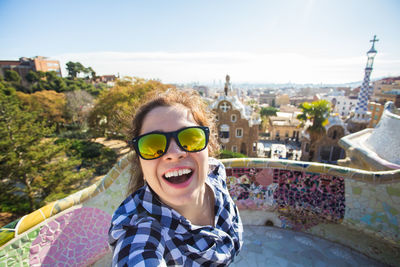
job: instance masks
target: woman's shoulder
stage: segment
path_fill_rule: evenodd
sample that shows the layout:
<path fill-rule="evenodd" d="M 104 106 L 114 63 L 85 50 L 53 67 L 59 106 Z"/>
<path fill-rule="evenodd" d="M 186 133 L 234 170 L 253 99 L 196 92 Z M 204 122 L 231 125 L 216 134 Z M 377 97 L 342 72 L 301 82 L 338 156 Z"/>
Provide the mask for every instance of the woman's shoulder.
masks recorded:
<path fill-rule="evenodd" d="M 209 173 L 208 177 L 210 181 L 215 187 L 220 188 L 224 191 L 225 191 L 226 187 L 226 173 L 225 166 L 218 160 L 214 158 L 209 158 Z"/>
<path fill-rule="evenodd" d="M 143 206 L 143 199 L 145 192 L 145 188 L 143 187 L 127 197 L 116 210 L 113 215 L 111 223 L 111 229 L 120 229 L 126 227 L 140 227 L 146 225 L 155 224 L 156 220 L 150 216 L 146 210 Z"/>
<path fill-rule="evenodd" d="M 214 174 L 215 175 L 225 175 L 225 167 L 222 163 L 222 162 L 215 158 L 211 157 L 210 156 L 208 161 L 210 173 Z"/>

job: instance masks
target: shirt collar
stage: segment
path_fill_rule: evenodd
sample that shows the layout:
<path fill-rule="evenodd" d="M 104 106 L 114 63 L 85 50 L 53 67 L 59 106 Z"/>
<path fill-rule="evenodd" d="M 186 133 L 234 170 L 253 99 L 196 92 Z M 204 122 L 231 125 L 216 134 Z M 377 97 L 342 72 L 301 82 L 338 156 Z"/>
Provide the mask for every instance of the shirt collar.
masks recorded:
<path fill-rule="evenodd" d="M 162 202 L 159 198 L 147 184 L 140 189 L 144 189 L 144 194 L 138 194 L 139 200 L 138 198 L 137 204 L 142 206 L 147 212 L 151 216 L 156 217 L 156 219 L 160 221 L 163 226 L 171 229 L 178 230 L 178 225 L 179 223 L 187 229 L 194 230 L 208 226 L 198 226 L 194 225 L 177 211 Z M 219 207 L 221 199 L 217 191 L 211 181 L 208 175 L 206 179 L 206 184 L 210 187 L 214 195 L 215 200 L 214 205 L 215 218 L 214 219 L 216 225 L 217 219 L 220 210 L 219 208 L 217 214 L 215 207 Z M 159 209 L 159 212 L 155 212 L 154 208 L 155 209 Z M 159 214 L 159 216 L 155 215 L 153 214 Z"/>

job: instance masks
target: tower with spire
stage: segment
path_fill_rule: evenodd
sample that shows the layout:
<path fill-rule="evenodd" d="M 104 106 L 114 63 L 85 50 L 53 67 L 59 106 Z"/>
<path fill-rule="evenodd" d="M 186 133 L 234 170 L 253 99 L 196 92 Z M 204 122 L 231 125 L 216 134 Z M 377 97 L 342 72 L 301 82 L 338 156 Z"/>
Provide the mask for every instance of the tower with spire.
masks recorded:
<path fill-rule="evenodd" d="M 370 76 L 373 68 L 373 64 L 375 56 L 376 56 L 377 52 L 374 46 L 376 42 L 380 40 L 376 39 L 376 35 L 375 34 L 373 40 L 369 40 L 372 42 L 372 47 L 367 53 L 368 58 L 367 63 L 365 69 L 365 73 L 363 81 L 360 92 L 359 91 L 358 99 L 356 107 L 351 116 L 348 120 L 348 129 L 351 133 L 359 131 L 366 128 L 370 120 L 370 115 L 368 112 L 368 101 L 371 95 L 373 90 L 370 84 Z"/>

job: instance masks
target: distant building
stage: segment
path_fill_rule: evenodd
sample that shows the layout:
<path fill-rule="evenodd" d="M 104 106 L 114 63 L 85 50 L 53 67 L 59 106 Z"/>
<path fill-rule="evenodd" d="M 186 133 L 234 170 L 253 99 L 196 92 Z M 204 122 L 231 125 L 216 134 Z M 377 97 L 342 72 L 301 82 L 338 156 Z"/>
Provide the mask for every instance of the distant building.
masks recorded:
<path fill-rule="evenodd" d="M 329 123 L 325 126 L 326 134 L 322 135 L 315 143 L 313 148 L 311 148 L 311 139 L 308 133 L 305 130 L 302 135 L 301 156 L 301 160 L 327 163 L 336 164 L 338 160 L 345 158 L 345 151 L 338 145 L 338 141 L 344 136 L 348 134 L 348 132 L 345 125 L 338 115 L 331 115 L 328 119 Z"/>
<path fill-rule="evenodd" d="M 227 76 L 225 85 L 224 94 L 211 104 L 211 109 L 216 113 L 217 121 L 218 138 L 222 149 L 229 150 L 233 152 L 238 152 L 248 156 L 249 157 L 257 157 L 257 146 L 259 127 L 261 120 L 258 114 L 254 114 L 252 108 L 243 104 L 236 95 L 232 93 L 229 81 L 229 76 Z"/>
<path fill-rule="evenodd" d="M 209 88 L 206 86 L 193 86 L 193 89 L 197 91 L 201 96 L 205 97 L 209 97 Z"/>
<path fill-rule="evenodd" d="M 396 107 L 400 107 L 400 88 L 398 89 L 394 89 L 390 91 L 380 92 L 375 94 L 372 98 L 372 100 L 383 105 L 387 102 L 391 101 L 392 102 L 393 102 Z"/>
<path fill-rule="evenodd" d="M 58 60 L 50 60 L 45 57 L 37 56 L 33 58 L 21 57 L 18 61 L 6 60 L 0 60 L 0 75 L 4 76 L 6 70 L 14 70 L 20 75 L 22 84 L 25 86 L 29 84 L 26 80 L 26 75 L 31 71 L 36 71 L 34 72 L 41 71 L 46 72 L 53 71 L 57 73 L 57 75 L 61 77 L 61 71 L 60 64 Z"/>
<path fill-rule="evenodd" d="M 296 118 L 299 113 L 277 112 L 277 116 L 269 116 L 269 122 L 268 129 L 270 136 L 270 140 L 282 141 L 284 140 L 289 141 L 289 139 L 293 141 L 299 141 L 301 129 L 298 128 L 300 121 Z"/>
<path fill-rule="evenodd" d="M 357 100 L 357 96 L 334 95 L 333 95 L 319 95 L 318 98 L 320 99 L 324 99 L 328 101 L 332 104 L 332 113 L 336 113 L 343 117 L 345 117 L 349 116 L 351 112 L 354 108 L 356 106 Z"/>
<path fill-rule="evenodd" d="M 383 94 L 383 93 L 398 89 L 400 89 L 400 76 L 396 77 L 390 77 L 386 78 L 373 82 L 373 98 L 379 97 L 379 95 Z"/>
<path fill-rule="evenodd" d="M 114 75 L 104 75 L 96 77 L 96 81 L 94 82 L 99 83 L 104 83 L 111 87 L 114 86 L 115 82 L 115 80 L 118 78 Z"/>
<path fill-rule="evenodd" d="M 345 117 L 349 116 L 351 112 L 354 108 L 356 105 L 357 101 L 357 97 L 355 96 L 336 96 L 338 97 L 332 99 L 331 102 L 334 103 L 335 103 L 333 107 L 333 112 L 338 114 L 343 117 Z"/>
<path fill-rule="evenodd" d="M 276 96 L 276 106 L 286 105 L 290 104 L 290 99 L 288 95 L 287 94 L 284 94 Z"/>
<path fill-rule="evenodd" d="M 276 94 L 271 92 L 272 91 L 265 91 L 259 94 L 259 104 L 268 104 L 270 106 L 275 106 L 275 101 L 276 103 L 275 97 L 276 99 Z"/>
<path fill-rule="evenodd" d="M 299 106 L 301 103 L 306 102 L 312 102 L 314 101 L 314 97 L 312 96 L 298 96 L 296 97 L 290 97 L 290 104 L 295 106 Z"/>
<path fill-rule="evenodd" d="M 293 113 L 297 112 L 298 115 L 301 111 L 301 109 L 293 105 L 289 105 L 291 104 L 287 105 L 282 105 L 279 107 L 279 111 L 282 112 Z"/>

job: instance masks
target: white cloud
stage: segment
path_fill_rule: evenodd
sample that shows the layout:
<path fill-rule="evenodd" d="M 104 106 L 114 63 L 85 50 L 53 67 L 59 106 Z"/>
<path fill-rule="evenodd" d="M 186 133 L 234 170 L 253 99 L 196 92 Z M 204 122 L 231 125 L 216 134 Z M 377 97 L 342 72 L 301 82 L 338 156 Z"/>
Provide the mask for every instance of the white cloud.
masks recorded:
<path fill-rule="evenodd" d="M 133 76 L 160 79 L 164 82 L 173 82 L 180 83 L 197 81 L 202 82 L 222 81 L 227 73 L 232 77 L 232 82 L 260 82 L 283 83 L 291 81 L 297 83 L 338 83 L 359 81 L 363 79 L 363 74 L 366 61 L 366 57 L 341 58 L 313 58 L 297 54 L 258 54 L 243 52 L 206 52 L 186 53 L 152 52 L 131 53 L 127 52 L 97 52 L 93 53 L 84 53 L 56 55 L 52 57 L 59 60 L 63 67 L 67 61 L 80 62 L 86 66 L 91 66 L 99 75 L 110 74 L 119 74 L 123 76 Z M 375 78 L 383 72 L 387 75 L 390 70 L 400 70 L 400 60 L 386 60 L 382 58 L 376 62 Z"/>

